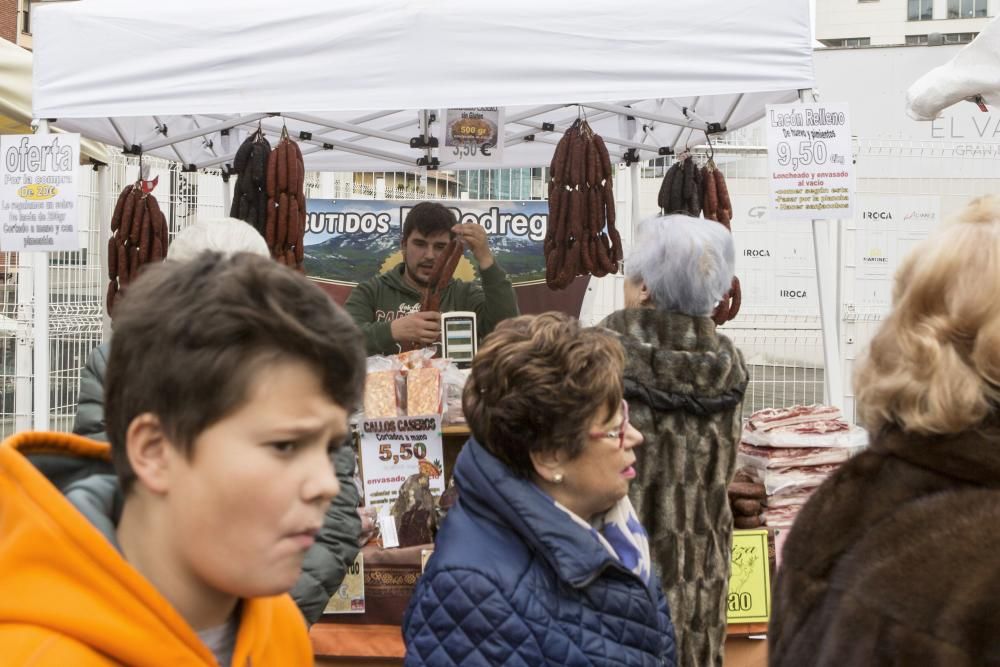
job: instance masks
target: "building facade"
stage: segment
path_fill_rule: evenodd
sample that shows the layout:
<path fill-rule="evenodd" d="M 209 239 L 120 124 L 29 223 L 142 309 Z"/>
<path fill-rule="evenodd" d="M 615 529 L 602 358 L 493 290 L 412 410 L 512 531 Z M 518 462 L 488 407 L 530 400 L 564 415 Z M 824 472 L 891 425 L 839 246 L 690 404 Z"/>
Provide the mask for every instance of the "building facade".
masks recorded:
<path fill-rule="evenodd" d="M 852 48 L 872 46 L 929 45 L 970 42 L 1000 8 L 1000 0 L 817 0 L 816 5 L 816 39 L 827 47 L 838 48 Z"/>

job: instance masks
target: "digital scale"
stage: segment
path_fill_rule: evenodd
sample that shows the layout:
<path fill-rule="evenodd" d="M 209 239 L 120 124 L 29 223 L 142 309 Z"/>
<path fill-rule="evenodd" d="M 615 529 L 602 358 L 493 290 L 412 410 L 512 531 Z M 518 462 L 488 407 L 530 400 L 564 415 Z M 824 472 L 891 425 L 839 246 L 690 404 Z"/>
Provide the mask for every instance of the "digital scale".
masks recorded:
<path fill-rule="evenodd" d="M 471 367 L 472 360 L 477 351 L 478 332 L 476 313 L 468 311 L 454 311 L 441 314 L 442 357 L 451 359 L 460 368 L 467 368 Z"/>

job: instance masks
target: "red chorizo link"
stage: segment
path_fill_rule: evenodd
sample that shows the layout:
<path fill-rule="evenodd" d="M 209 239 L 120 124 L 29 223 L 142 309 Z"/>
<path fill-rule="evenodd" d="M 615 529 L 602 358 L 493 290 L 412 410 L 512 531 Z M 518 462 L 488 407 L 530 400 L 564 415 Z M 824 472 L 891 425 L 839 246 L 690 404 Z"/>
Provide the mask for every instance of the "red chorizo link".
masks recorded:
<path fill-rule="evenodd" d="M 717 189 L 717 185 L 714 174 L 715 170 L 713 165 L 710 163 L 704 167 L 703 174 L 703 183 L 704 187 L 703 198 L 703 205 L 704 217 L 709 220 L 719 221 L 718 211 L 719 207 Z"/>
<path fill-rule="evenodd" d="M 300 177 L 296 188 L 296 192 L 301 195 L 304 200 L 304 176 L 305 178 L 304 159 L 302 154 L 297 145 L 296 147 L 296 152 L 299 166 L 298 171 Z M 305 206 L 301 206 L 301 210 L 305 210 Z"/>
<path fill-rule="evenodd" d="M 155 236 L 152 242 L 150 256 L 151 261 L 160 261 L 165 258 L 165 254 L 160 236 Z"/>
<path fill-rule="evenodd" d="M 123 208 L 120 226 L 117 232 L 118 237 L 123 243 L 130 235 L 130 230 L 134 214 L 134 210 L 138 196 L 134 186 L 129 186 L 131 189 L 123 206 Z"/>
<path fill-rule="evenodd" d="M 275 150 L 277 163 L 276 168 L 277 180 L 276 182 L 277 186 L 276 193 L 288 192 L 289 185 L 287 156 L 288 146 L 288 141 L 284 139 L 278 145 Z"/>
<path fill-rule="evenodd" d="M 615 228 L 616 218 L 616 206 L 613 186 L 611 181 L 607 181 L 603 189 L 603 194 L 604 210 L 606 223 L 609 228 Z"/>
<path fill-rule="evenodd" d="M 116 282 L 112 280 L 109 282 L 106 294 L 106 309 L 109 315 L 111 315 L 118 290 Z"/>
<path fill-rule="evenodd" d="M 139 243 L 140 263 L 145 263 L 150 259 L 152 228 L 152 215 L 149 206 L 148 197 L 144 207 L 144 212 L 140 232 Z"/>
<path fill-rule="evenodd" d="M 443 251 L 436 257 L 431 269 L 428 280 L 428 286 L 432 289 L 436 286 L 447 262 L 454 250 L 458 242 L 456 237 L 452 237 Z"/>
<path fill-rule="evenodd" d="M 703 187 L 701 181 L 701 170 L 696 166 L 692 159 L 693 185 L 687 203 L 687 213 L 692 217 L 699 217 L 701 213 L 701 204 Z"/>
<path fill-rule="evenodd" d="M 116 242 L 117 268 L 119 283 L 123 287 L 129 283 L 131 277 L 129 271 L 129 262 L 128 253 L 123 241 Z"/>
<path fill-rule="evenodd" d="M 592 137 L 585 144 L 586 183 L 589 188 L 593 188 L 598 183 L 600 167 L 599 159 L 596 153 L 596 149 Z"/>
<path fill-rule="evenodd" d="M 613 172 L 609 152 L 605 143 L 602 137 L 595 133 L 593 139 L 597 151 L 597 155 L 600 166 L 600 173 L 601 179 L 609 182 L 612 180 Z"/>
<path fill-rule="evenodd" d="M 723 225 L 726 229 L 731 231 L 731 212 L 720 208 L 719 213 L 719 217 L 718 222 Z"/>
<path fill-rule="evenodd" d="M 138 246 L 132 245 L 128 250 L 128 254 L 130 281 L 136 279 L 138 275 L 140 264 L 140 255 Z"/>
<path fill-rule="evenodd" d="M 274 199 L 277 197 L 278 189 L 278 180 L 277 167 L 279 156 L 277 148 L 270 152 L 268 158 L 266 180 L 266 190 L 269 198 Z"/>
<path fill-rule="evenodd" d="M 733 320 L 739 312 L 741 305 L 741 287 L 738 277 L 734 276 L 733 278 L 731 292 L 732 296 L 732 300 L 727 317 L 729 321 Z"/>
<path fill-rule="evenodd" d="M 604 276 L 614 271 L 614 265 L 610 255 L 610 245 L 608 239 L 607 234 L 602 232 L 595 241 L 595 247 L 597 263 L 600 267 L 600 271 Z"/>
<path fill-rule="evenodd" d="M 731 221 L 733 210 L 725 178 L 721 170 L 716 169 L 714 173 L 719 204 L 720 219 L 721 221 L 722 213 L 724 210 Z"/>
<path fill-rule="evenodd" d="M 580 266 L 582 274 L 591 274 L 594 269 L 590 247 L 590 241 L 593 236 L 591 230 L 597 215 L 597 208 L 600 204 L 596 191 L 588 188 L 586 191 L 584 218 L 585 218 L 580 235 L 575 242 L 581 246 L 580 253 Z"/>
<path fill-rule="evenodd" d="M 298 191 L 300 175 L 299 173 L 298 148 L 297 144 L 293 140 L 288 140 L 286 147 L 285 154 L 288 183 L 287 190 L 288 194 L 294 194 Z"/>
<path fill-rule="evenodd" d="M 713 311 L 710 317 L 717 326 L 724 324 L 728 320 L 729 306 L 729 300 L 726 296 L 716 307 Z"/>
<path fill-rule="evenodd" d="M 132 222 L 129 228 L 129 233 L 128 237 L 130 242 L 133 246 L 137 246 L 138 244 L 144 217 L 148 215 L 144 200 L 144 196 L 137 200 L 133 212 L 133 217 Z"/>
<path fill-rule="evenodd" d="M 119 229 L 125 205 L 133 186 L 130 184 L 122 190 L 116 202 L 111 221 L 111 230 L 113 232 Z"/>
<path fill-rule="evenodd" d="M 300 242 L 299 239 L 300 234 L 299 229 L 299 223 L 300 219 L 298 207 L 298 200 L 294 197 L 289 197 L 289 224 L 288 237 L 286 240 L 286 246 L 290 247 Z"/>
<path fill-rule="evenodd" d="M 456 243 L 452 250 L 451 254 L 448 258 L 437 283 L 438 292 L 442 293 L 452 280 L 455 271 L 459 263 L 463 256 L 464 249 L 464 245 L 461 240 L 456 239 Z"/>
<path fill-rule="evenodd" d="M 571 142 L 571 136 L 568 130 L 562 137 L 557 145 L 553 155 L 549 170 L 550 183 L 562 184 L 565 183 L 564 175 L 569 153 L 569 146 Z"/>
<path fill-rule="evenodd" d="M 274 247 L 276 238 L 277 212 L 276 204 L 274 198 L 269 198 L 266 212 L 266 220 L 264 237 L 267 245 L 270 248 Z"/>
<path fill-rule="evenodd" d="M 657 202 L 659 207 L 665 211 L 669 207 L 670 194 L 672 190 L 674 180 L 677 174 L 677 165 L 673 164 L 666 172 L 661 183 L 658 193 Z"/>
<path fill-rule="evenodd" d="M 289 221 L 289 198 L 287 192 L 281 191 L 279 194 L 275 243 L 275 249 L 279 252 L 283 252 L 288 239 Z"/>
<path fill-rule="evenodd" d="M 118 274 L 118 270 L 117 266 L 118 258 L 115 237 L 112 235 L 108 240 L 107 252 L 108 270 L 109 279 L 113 281 L 115 280 Z"/>
<path fill-rule="evenodd" d="M 568 184 L 575 188 L 581 188 L 585 187 L 586 173 L 586 143 L 579 128 L 574 134 L 571 145 L 570 154 L 570 162 L 568 166 L 570 171 L 570 176 L 568 180 Z"/>

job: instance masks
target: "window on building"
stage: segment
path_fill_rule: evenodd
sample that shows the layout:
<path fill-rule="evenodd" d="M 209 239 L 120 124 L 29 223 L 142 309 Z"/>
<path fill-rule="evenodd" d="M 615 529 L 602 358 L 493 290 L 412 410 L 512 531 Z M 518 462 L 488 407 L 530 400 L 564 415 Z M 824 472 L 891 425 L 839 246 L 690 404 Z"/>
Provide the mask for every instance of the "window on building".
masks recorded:
<path fill-rule="evenodd" d="M 948 0 L 948 19 L 961 18 L 982 18 L 987 16 L 987 0 Z"/>
<path fill-rule="evenodd" d="M 931 20 L 933 17 L 933 0 L 908 0 L 907 20 L 914 21 Z"/>
<path fill-rule="evenodd" d="M 971 42 L 976 37 L 978 33 L 970 32 L 966 32 L 964 33 L 945 33 L 942 35 L 944 44 L 962 44 Z"/>
<path fill-rule="evenodd" d="M 22 10 L 21 15 L 22 19 L 21 24 L 21 31 L 30 35 L 31 31 L 30 18 L 31 0 L 22 0 Z"/>
<path fill-rule="evenodd" d="M 907 35 L 905 39 L 905 45 L 928 45 L 928 34 L 923 34 L 921 35 Z"/>
<path fill-rule="evenodd" d="M 840 48 L 855 48 L 859 47 L 870 46 L 870 38 L 866 37 L 858 37 L 854 38 L 828 39 L 818 40 L 827 47 Z"/>

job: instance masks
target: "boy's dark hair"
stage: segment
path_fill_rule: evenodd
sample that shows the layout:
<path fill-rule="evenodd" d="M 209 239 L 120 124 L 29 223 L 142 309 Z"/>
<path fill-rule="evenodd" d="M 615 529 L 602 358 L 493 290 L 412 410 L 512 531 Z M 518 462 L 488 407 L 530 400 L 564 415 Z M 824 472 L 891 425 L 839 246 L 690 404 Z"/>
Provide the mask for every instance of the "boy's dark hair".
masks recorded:
<path fill-rule="evenodd" d="M 450 231 L 457 222 L 454 214 L 441 204 L 436 202 L 422 202 L 411 208 L 406 217 L 402 229 L 402 240 L 404 244 L 414 229 L 418 230 L 424 237 Z"/>
<path fill-rule="evenodd" d="M 168 437 L 188 457 L 198 434 L 242 406 L 261 369 L 279 360 L 295 360 L 307 363 L 316 373 L 327 396 L 351 413 L 360 400 L 365 374 L 365 355 L 362 335 L 349 316 L 322 291 L 299 274 L 264 257 L 243 253 L 227 258 L 216 252 L 206 252 L 187 262 L 168 261 L 148 267 L 114 307 L 115 334 L 108 362 L 105 388 L 106 420 L 113 463 L 124 491 L 128 493 L 136 477 L 130 465 L 125 445 L 127 428 L 136 416 L 148 412 L 157 415 Z"/>

